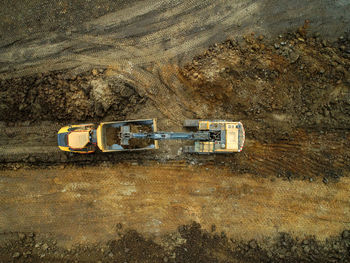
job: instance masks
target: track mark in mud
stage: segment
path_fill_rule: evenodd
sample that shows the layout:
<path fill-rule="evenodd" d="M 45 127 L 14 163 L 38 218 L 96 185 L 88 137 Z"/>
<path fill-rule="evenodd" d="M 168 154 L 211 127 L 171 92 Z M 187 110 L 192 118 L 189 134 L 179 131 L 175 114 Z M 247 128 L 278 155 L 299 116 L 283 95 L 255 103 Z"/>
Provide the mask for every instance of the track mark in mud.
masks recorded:
<path fill-rule="evenodd" d="M 298 133 L 294 136 L 299 140 L 271 144 L 262 144 L 255 142 L 246 146 L 247 157 L 247 161 L 243 162 L 248 167 L 252 167 L 256 173 L 267 176 L 273 174 L 279 177 L 285 177 L 289 179 L 298 178 L 310 179 L 314 177 L 323 176 L 332 181 L 337 181 L 343 176 L 349 176 L 348 164 L 350 156 L 347 150 L 350 145 L 348 145 L 348 140 L 339 138 L 343 134 L 335 133 L 331 133 L 321 136 L 319 134 L 310 132 L 309 134 L 302 133 Z"/>
<path fill-rule="evenodd" d="M 2 171 L 0 196 L 2 209 L 7 213 L 0 216 L 0 228 L 15 231 L 48 231 L 62 237 L 61 242 L 71 243 L 104 241 L 112 236 L 115 222 L 123 223 L 127 228 L 133 228 L 141 233 L 158 236 L 173 230 L 179 225 L 195 220 L 207 229 L 214 223 L 229 236 L 238 239 L 258 238 L 256 232 L 261 236 L 271 236 L 280 231 L 290 232 L 299 237 L 314 235 L 321 240 L 340 231 L 348 225 L 349 203 L 349 178 L 341 178 L 339 183 L 326 185 L 319 179 L 314 182 L 265 178 L 247 174 L 241 175 L 226 167 L 210 166 L 205 167 L 161 165 L 149 164 L 148 166 L 126 165 L 114 165 L 80 169 L 76 168 L 30 170 Z M 60 223 L 80 219 L 70 225 Z M 21 205 L 24 199 L 27 206 Z M 84 228 L 76 227 L 83 224 Z"/>
<path fill-rule="evenodd" d="M 13 34 L 7 34 L 1 49 L 0 69 L 1 75 L 6 77 L 27 75 L 47 70 L 52 71 L 83 66 L 105 68 L 111 65 L 122 65 L 131 62 L 136 67 L 143 66 L 161 61 L 167 63 L 181 60 L 188 61 L 188 58 L 207 46 L 223 40 L 228 37 L 241 35 L 247 32 L 255 31 L 270 36 L 281 32 L 287 28 L 299 26 L 306 18 L 311 20 L 315 28 L 326 32 L 333 37 L 335 33 L 345 29 L 349 23 L 347 16 L 350 6 L 328 5 L 315 0 L 304 3 L 301 8 L 299 3 L 270 2 L 266 0 L 258 1 L 215 1 L 173 1 L 167 0 L 160 3 L 137 1 L 121 7 L 118 11 L 114 3 L 95 3 L 101 8 L 81 11 L 71 7 L 67 14 L 71 19 L 49 26 L 47 21 L 42 23 L 40 15 L 46 18 L 47 14 L 40 14 L 37 21 L 32 21 L 26 25 L 33 32 L 33 25 L 37 29 L 28 37 L 28 31 L 17 37 L 22 41 L 13 41 Z M 329 13 L 338 14 L 327 18 L 328 23 L 324 23 L 325 15 L 320 6 L 327 9 Z M 21 32 L 25 28 L 17 23 L 11 25 Z M 105 15 L 96 19 L 96 12 Z M 67 23 L 72 25 L 63 31 L 61 26 L 67 27 Z M 63 18 L 59 15 L 54 18 L 60 21 Z M 18 12 L 13 16 L 9 17 L 10 22 L 16 16 Z M 274 14 L 271 21 L 271 9 Z"/>

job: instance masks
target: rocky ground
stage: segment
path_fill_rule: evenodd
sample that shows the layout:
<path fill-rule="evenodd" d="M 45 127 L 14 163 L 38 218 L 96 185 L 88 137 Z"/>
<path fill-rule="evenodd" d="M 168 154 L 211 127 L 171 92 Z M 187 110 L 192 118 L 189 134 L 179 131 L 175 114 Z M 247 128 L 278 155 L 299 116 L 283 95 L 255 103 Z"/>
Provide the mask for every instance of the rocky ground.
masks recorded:
<path fill-rule="evenodd" d="M 320 38 L 318 33 L 307 35 L 308 22 L 296 32 L 281 35 L 272 42 L 264 42 L 264 36 L 249 35 L 244 37 L 244 43 L 240 43 L 236 40 L 229 40 L 220 44 L 216 44 L 203 54 L 194 58 L 192 63 L 186 66 L 182 73 L 188 81 L 194 95 L 198 95 L 214 107 L 219 107 L 221 112 L 241 113 L 240 118 L 253 120 L 255 125 L 253 136 L 262 140 L 273 140 L 288 139 L 293 131 L 298 128 L 321 131 L 340 130 L 349 130 L 349 124 L 350 47 L 350 39 L 348 33 L 340 37 L 336 43 L 330 43 Z M 272 132 L 274 136 L 267 136 Z"/>
<path fill-rule="evenodd" d="M 202 230 L 199 224 L 194 222 L 190 225 L 179 226 L 178 230 L 163 237 L 162 246 L 132 230 L 123 230 L 121 224 L 116 224 L 116 238 L 104 244 L 97 244 L 90 246 L 79 246 L 68 250 L 57 247 L 55 240 L 38 236 L 34 233 L 2 233 L 2 239 L 6 239 L 0 248 L 2 262 L 72 262 L 76 261 L 101 262 L 229 262 L 349 262 L 350 234 L 349 230 L 345 230 L 337 236 L 331 237 L 324 242 L 319 242 L 313 237 L 308 237 L 302 240 L 293 238 L 287 233 L 280 233 L 274 240 L 267 240 L 262 243 L 252 240 L 245 242 L 238 242 L 227 237 L 224 232 L 217 233 L 213 224 L 211 231 Z"/>
<path fill-rule="evenodd" d="M 284 1 L 194 1 L 152 1 L 112 2 L 104 1 L 50 2 L 40 0 L 11 4 L 11 8 L 1 8 L 0 36 L 0 164 L 1 210 L 6 211 L 0 217 L 0 262 L 313 262 L 350 262 L 350 244 L 349 221 L 343 218 L 348 214 L 350 163 L 350 36 L 348 12 L 350 7 L 345 1 L 311 1 L 307 3 Z M 242 153 L 234 155 L 187 156 L 181 152 L 181 142 L 161 142 L 159 152 L 140 153 L 73 155 L 59 151 L 56 141 L 57 129 L 69 123 L 94 122 L 157 117 L 159 129 L 166 131 L 182 131 L 182 120 L 189 118 L 241 120 L 246 130 L 246 144 Z M 100 180 L 93 187 L 78 173 L 81 182 L 68 183 L 68 197 L 55 188 L 67 172 L 81 167 L 104 170 L 111 167 L 121 172 L 110 179 L 116 191 L 135 185 L 112 180 L 127 177 L 134 183 L 138 180 L 123 165 L 142 166 L 147 172 L 161 163 L 185 172 L 181 183 L 172 181 L 174 174 L 166 170 L 158 178 L 144 182 L 136 192 L 120 194 L 128 207 L 115 206 L 113 190 L 109 190 L 104 210 L 87 197 L 96 193 L 105 194 L 106 183 Z M 162 205 L 147 211 L 151 192 L 172 204 L 179 202 L 190 212 L 184 216 L 180 206 L 173 208 L 171 216 L 163 218 L 164 222 L 174 222 L 178 225 L 159 230 L 155 224 L 146 228 L 146 217 L 151 215 L 155 218 L 167 211 Z M 205 167 L 228 171 L 224 178 L 238 178 L 226 188 L 221 174 L 212 181 L 194 179 L 195 171 Z M 75 231 L 58 232 L 67 225 L 96 237 L 96 241 L 73 242 Z M 278 204 L 268 213 L 262 214 L 268 203 L 260 203 L 263 196 L 271 200 L 287 196 L 290 207 Z M 266 221 L 266 228 L 255 229 L 257 222 L 252 219 L 255 214 L 276 216 Z M 222 198 L 224 204 L 240 205 L 228 220 L 223 213 L 229 208 L 216 203 Z M 283 195 L 279 189 L 263 191 L 262 182 L 272 186 L 290 181 L 290 186 L 283 185 Z M 297 185 L 306 188 L 307 183 L 316 188 L 302 193 L 292 188 Z M 238 225 L 247 232 L 245 237 L 233 223 L 235 217 L 244 219 Z M 92 225 L 78 225 L 84 214 Z M 130 220 L 114 221 L 122 215 L 130 215 Z M 203 200 L 193 203 L 193 197 L 203 194 Z M 214 196 L 213 184 L 223 188 Z M 55 225 L 54 214 L 65 219 Z M 135 213 L 143 218 L 145 222 L 131 218 Z M 310 225 L 299 223 L 310 216 Z M 56 175 L 49 175 L 49 170 L 59 169 Z M 305 204 L 304 211 L 293 200 Z M 43 191 L 46 202 L 38 201 Z M 283 224 L 286 214 L 293 219 Z M 237 195 L 248 203 L 231 198 Z M 42 176 L 29 175 L 39 170 Z M 198 186 L 200 193 L 194 192 L 193 186 Z M 95 177 L 90 174 L 87 178 L 93 182 Z M 182 195 L 173 196 L 187 187 Z M 325 193 L 325 197 L 317 196 L 316 192 Z M 139 200 L 135 194 L 146 194 Z M 113 233 L 108 232 L 112 221 Z M 154 182 L 159 184 L 148 190 Z"/>

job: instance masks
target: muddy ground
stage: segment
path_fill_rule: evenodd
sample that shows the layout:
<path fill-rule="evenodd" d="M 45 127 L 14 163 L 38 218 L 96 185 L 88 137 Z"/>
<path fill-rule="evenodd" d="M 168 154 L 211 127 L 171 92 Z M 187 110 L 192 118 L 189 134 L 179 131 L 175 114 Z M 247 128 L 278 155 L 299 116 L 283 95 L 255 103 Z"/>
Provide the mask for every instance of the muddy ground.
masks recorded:
<path fill-rule="evenodd" d="M 345 1 L 206 1 L 78 1 L 74 2 L 37 0 L 11 4 L 3 1 L 0 16 L 0 201 L 0 252 L 2 261 L 43 262 L 79 261 L 124 262 L 350 262 L 349 218 L 350 131 L 350 46 L 349 19 L 350 5 Z M 231 155 L 188 155 L 182 153 L 181 147 L 185 142 L 161 142 L 159 151 L 140 153 L 73 155 L 59 151 L 56 141 L 57 129 L 69 124 L 141 118 L 158 118 L 158 131 L 182 131 L 182 121 L 187 118 L 226 119 L 242 121 L 246 130 L 246 143 L 242 153 Z"/>

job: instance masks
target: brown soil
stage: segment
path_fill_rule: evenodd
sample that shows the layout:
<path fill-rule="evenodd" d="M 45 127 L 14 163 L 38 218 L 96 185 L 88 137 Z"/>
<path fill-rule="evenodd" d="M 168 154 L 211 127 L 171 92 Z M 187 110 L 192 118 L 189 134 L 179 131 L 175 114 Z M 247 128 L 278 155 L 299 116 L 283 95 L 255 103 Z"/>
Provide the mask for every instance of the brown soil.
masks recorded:
<path fill-rule="evenodd" d="M 342 178 L 339 183 L 326 185 L 320 180 L 313 182 L 264 179 L 246 174 L 242 175 L 214 166 L 200 167 L 177 163 L 170 165 L 155 165 L 145 166 L 125 165 L 80 169 L 54 169 L 42 171 L 38 170 L 7 171 L 2 173 L 1 202 L 0 209 L 7 212 L 0 215 L 0 229 L 7 229 L 0 237 L 1 259 L 6 261 L 16 254 L 19 261 L 35 260 L 40 256 L 42 261 L 60 260 L 101 261 L 161 262 L 165 257 L 171 262 L 332 262 L 332 260 L 346 262 L 349 258 L 350 237 L 347 231 L 349 220 L 349 178 Z M 187 227 L 193 221 L 199 222 Z"/>
<path fill-rule="evenodd" d="M 206 1 L 118 1 L 114 4 L 103 0 L 97 0 L 92 3 L 38 0 L 0 3 L 0 174 L 0 261 L 39 262 L 283 262 L 349 262 L 350 138 L 350 65 L 349 4 L 344 1 L 317 0 L 303 1 Z M 185 155 L 179 149 L 183 142 L 160 142 L 160 150 L 136 153 L 73 155 L 61 152 L 57 146 L 57 130 L 68 123 L 95 122 L 158 117 L 159 130 L 180 132 L 183 119 L 228 119 L 242 121 L 246 130 L 246 143 L 242 153 L 231 155 Z"/>
<path fill-rule="evenodd" d="M 106 130 L 107 145 L 110 146 L 114 144 L 119 144 L 120 146 L 121 141 L 119 136 L 120 132 L 120 128 L 107 127 Z M 122 147 L 125 149 L 137 149 L 146 147 L 151 144 L 152 144 L 153 140 L 149 139 L 129 139 L 129 145 L 126 145 Z M 130 124 L 130 132 L 135 133 L 148 133 L 152 132 L 152 128 L 151 126 L 147 126 Z"/>
<path fill-rule="evenodd" d="M 135 138 L 129 140 L 129 145 L 128 145 L 123 148 L 130 149 L 137 149 L 146 147 L 154 142 L 153 141 L 152 139 L 135 139 Z M 130 127 L 130 131 L 133 133 L 151 133 L 152 131 L 152 127 L 150 126 L 135 125 L 131 124 Z"/>
<path fill-rule="evenodd" d="M 114 144 L 120 144 L 120 141 L 119 134 L 121 130 L 120 128 L 108 127 L 106 129 L 106 142 L 107 146 L 110 146 Z"/>

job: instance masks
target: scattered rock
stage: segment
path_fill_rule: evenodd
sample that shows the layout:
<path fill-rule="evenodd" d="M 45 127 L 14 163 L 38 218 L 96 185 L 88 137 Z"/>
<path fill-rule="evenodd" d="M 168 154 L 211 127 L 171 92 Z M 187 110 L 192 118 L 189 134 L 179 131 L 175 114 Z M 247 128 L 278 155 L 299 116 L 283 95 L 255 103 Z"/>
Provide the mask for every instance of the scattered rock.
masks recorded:
<path fill-rule="evenodd" d="M 250 248 L 255 249 L 259 246 L 258 245 L 256 241 L 255 240 L 251 240 L 249 243 Z"/>
<path fill-rule="evenodd" d="M 324 184 L 328 184 L 329 181 L 325 176 L 322 181 L 323 181 Z"/>
<path fill-rule="evenodd" d="M 260 46 L 257 44 L 253 44 L 252 47 L 253 50 L 256 51 L 260 49 Z"/>
<path fill-rule="evenodd" d="M 134 94 L 135 91 L 130 87 L 128 86 L 123 86 L 120 92 L 120 95 L 123 97 L 129 97 Z"/>
<path fill-rule="evenodd" d="M 310 251 L 310 247 L 306 245 L 306 247 L 305 245 L 303 249 L 306 254 L 308 254 Z"/>
<path fill-rule="evenodd" d="M 43 243 L 42 250 L 46 251 L 49 247 L 48 244 L 45 243 L 44 245 Z"/>
<path fill-rule="evenodd" d="M 91 80 L 90 84 L 92 88 L 91 93 L 91 95 L 94 99 L 95 103 L 97 103 L 103 106 L 104 111 L 107 111 L 110 107 L 115 101 L 114 95 L 108 84 L 108 82 L 98 79 L 100 80 Z M 79 99 L 77 102 L 81 103 L 80 102 Z M 80 106 L 79 104 L 78 107 Z"/>
<path fill-rule="evenodd" d="M 304 245 L 308 245 L 309 244 L 309 240 L 308 239 L 304 239 L 306 240 L 303 240 L 302 244 Z"/>
<path fill-rule="evenodd" d="M 299 58 L 300 56 L 299 54 L 295 52 L 291 52 L 289 55 L 289 60 L 291 64 L 292 62 L 292 64 L 296 62 Z"/>
<path fill-rule="evenodd" d="M 62 157 L 60 158 L 62 162 L 66 162 L 68 159 L 67 155 L 64 153 L 60 156 Z"/>

